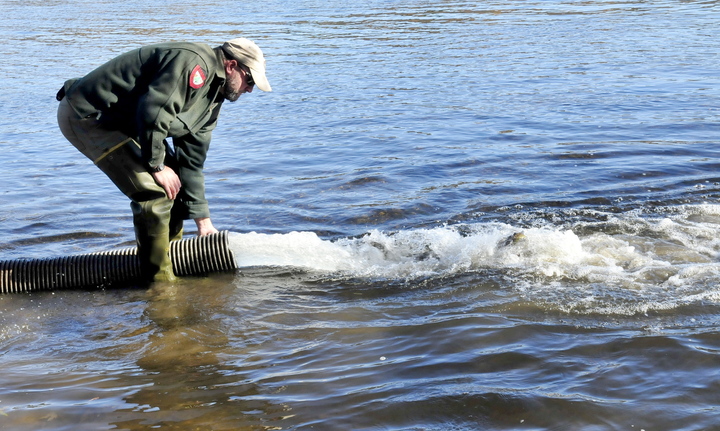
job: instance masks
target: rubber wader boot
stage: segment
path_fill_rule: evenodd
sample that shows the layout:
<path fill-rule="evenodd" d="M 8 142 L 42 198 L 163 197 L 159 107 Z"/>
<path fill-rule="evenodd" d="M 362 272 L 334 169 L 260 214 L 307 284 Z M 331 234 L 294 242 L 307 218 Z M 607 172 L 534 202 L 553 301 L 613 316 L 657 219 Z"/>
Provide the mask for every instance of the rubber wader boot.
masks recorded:
<path fill-rule="evenodd" d="M 147 281 L 156 282 L 160 281 L 167 282 L 172 282 L 176 280 L 169 254 L 170 230 L 170 213 L 174 202 L 166 198 L 140 202 L 131 202 L 134 218 L 135 231 L 142 274 Z M 175 228 L 174 237 L 179 233 Z"/>

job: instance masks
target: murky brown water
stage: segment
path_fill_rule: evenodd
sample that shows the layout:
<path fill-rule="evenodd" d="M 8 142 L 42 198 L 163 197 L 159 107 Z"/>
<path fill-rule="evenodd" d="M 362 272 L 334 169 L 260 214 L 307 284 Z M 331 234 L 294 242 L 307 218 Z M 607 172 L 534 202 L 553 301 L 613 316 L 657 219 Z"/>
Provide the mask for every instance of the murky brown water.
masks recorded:
<path fill-rule="evenodd" d="M 176 39 L 218 43 L 241 34 L 256 40 L 266 53 L 273 94 L 253 93 L 224 108 L 207 164 L 207 186 L 215 225 L 231 231 L 240 267 L 237 272 L 185 279 L 175 285 L 0 295 L 0 429 L 15 430 L 517 430 L 695 430 L 716 428 L 720 403 L 718 369 L 720 307 L 718 133 L 717 2 L 478 2 L 414 0 L 349 4 L 318 2 L 241 4 L 219 1 L 168 4 L 152 1 L 3 2 L 0 114 L 0 260 L 60 256 L 131 245 L 133 237 L 129 205 L 103 176 L 65 141 L 56 127 L 54 94 L 65 79 L 83 74 L 113 55 L 144 44 Z"/>

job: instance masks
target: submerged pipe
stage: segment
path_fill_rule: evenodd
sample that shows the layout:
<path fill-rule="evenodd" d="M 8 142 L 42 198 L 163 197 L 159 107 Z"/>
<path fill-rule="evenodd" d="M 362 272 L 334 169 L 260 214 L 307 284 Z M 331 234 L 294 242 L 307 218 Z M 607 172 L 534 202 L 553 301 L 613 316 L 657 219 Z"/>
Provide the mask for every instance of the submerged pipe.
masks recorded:
<path fill-rule="evenodd" d="M 0 293 L 13 293 L 46 290 L 81 288 L 102 288 L 115 283 L 137 281 L 140 277 L 140 265 L 136 247 L 108 251 L 55 258 L 0 261 Z M 195 275 L 234 270 L 236 266 L 234 254 L 229 248 L 228 231 L 223 231 L 218 233 L 170 242 L 170 256 L 175 274 L 179 276 Z"/>

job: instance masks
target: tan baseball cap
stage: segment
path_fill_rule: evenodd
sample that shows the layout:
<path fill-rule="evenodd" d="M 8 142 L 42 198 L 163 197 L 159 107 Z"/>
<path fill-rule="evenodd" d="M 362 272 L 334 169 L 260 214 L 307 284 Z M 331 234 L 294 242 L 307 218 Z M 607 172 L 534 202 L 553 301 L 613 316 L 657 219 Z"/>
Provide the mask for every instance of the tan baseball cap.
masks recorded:
<path fill-rule="evenodd" d="M 244 38 L 237 38 L 225 42 L 222 46 L 223 51 L 229 56 L 246 66 L 251 70 L 252 77 L 257 87 L 261 90 L 267 92 L 273 91 L 265 75 L 265 60 L 262 52 L 258 46 L 251 40 Z"/>

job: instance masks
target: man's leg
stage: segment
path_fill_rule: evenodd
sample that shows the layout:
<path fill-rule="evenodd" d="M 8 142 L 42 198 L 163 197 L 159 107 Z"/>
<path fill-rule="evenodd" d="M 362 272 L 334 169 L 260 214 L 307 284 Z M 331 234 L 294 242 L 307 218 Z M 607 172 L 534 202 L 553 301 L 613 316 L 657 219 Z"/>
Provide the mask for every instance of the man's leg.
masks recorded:
<path fill-rule="evenodd" d="M 138 248 L 138 254 L 140 259 L 142 272 L 149 281 L 175 281 L 175 277 L 169 254 L 170 232 L 169 226 L 172 201 L 165 198 L 139 202 L 132 201 L 131 205 Z"/>
<path fill-rule="evenodd" d="M 181 212 L 179 205 L 173 205 L 173 210 L 172 208 L 169 226 L 169 237 L 171 241 L 181 240 L 184 232 L 183 227 L 185 217 L 185 213 Z"/>
<path fill-rule="evenodd" d="M 157 184 L 152 176 L 141 163 L 138 152 L 140 148 L 132 141 L 109 154 L 96 164 L 131 200 L 131 206 L 140 262 L 143 275 L 148 281 L 175 281 L 175 277 L 169 254 L 169 241 L 182 238 L 182 219 L 173 215 L 179 213 L 172 200 L 168 199 L 164 189 Z"/>
<path fill-rule="evenodd" d="M 179 239 L 182 235 L 182 218 L 173 215 L 173 203 L 141 163 L 138 154 L 139 148 L 135 142 L 120 132 L 106 129 L 93 118 L 79 119 L 64 98 L 58 110 L 58 121 L 62 132 L 73 145 L 96 164 L 131 201 L 139 256 L 144 278 L 150 281 L 171 281 L 175 279 L 168 252 L 170 238 Z"/>

